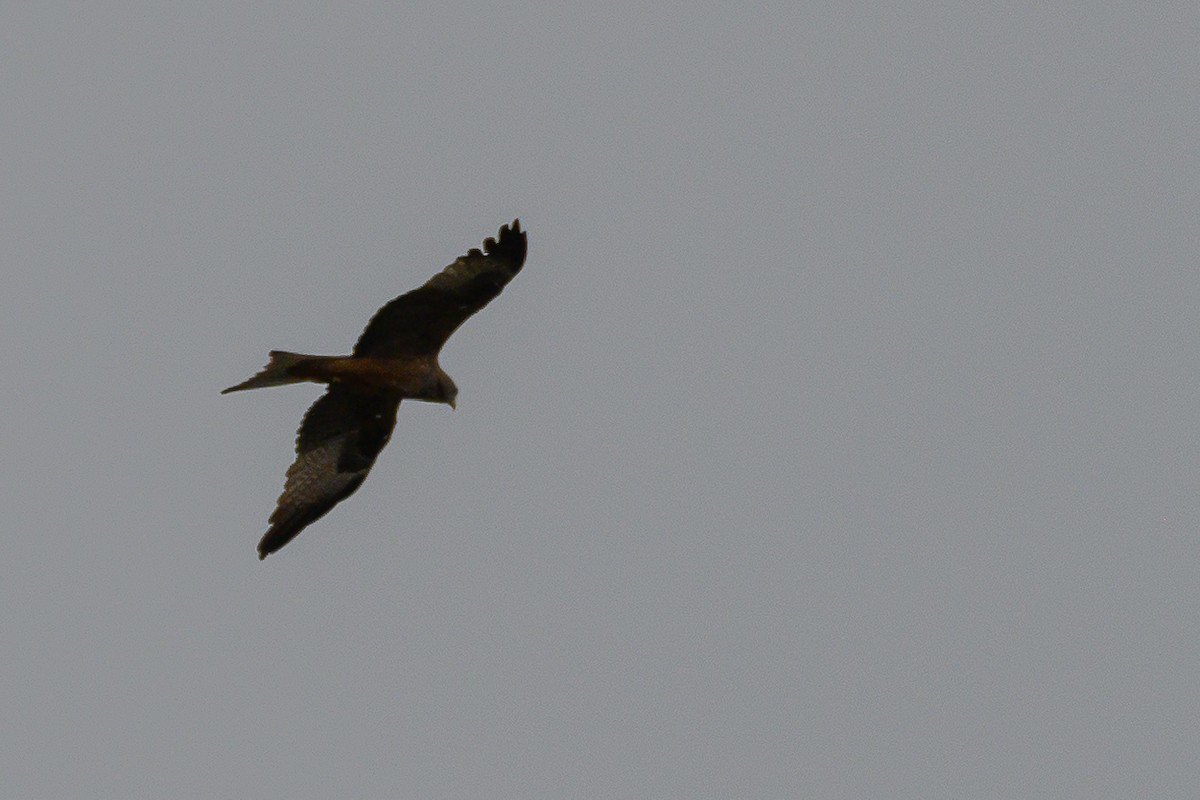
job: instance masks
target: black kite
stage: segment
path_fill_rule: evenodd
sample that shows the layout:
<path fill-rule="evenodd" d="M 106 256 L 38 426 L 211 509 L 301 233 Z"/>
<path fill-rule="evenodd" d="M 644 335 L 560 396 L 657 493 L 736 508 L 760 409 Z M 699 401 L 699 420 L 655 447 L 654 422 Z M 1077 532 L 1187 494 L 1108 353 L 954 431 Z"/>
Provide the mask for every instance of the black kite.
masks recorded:
<path fill-rule="evenodd" d="M 297 458 L 287 472 L 285 487 L 269 520 L 270 527 L 258 545 L 260 560 L 281 548 L 360 486 L 393 431 L 399 404 L 404 398 L 455 405 L 457 386 L 438 364 L 438 355 L 446 340 L 463 322 L 497 296 L 522 267 L 528 245 L 518 219 L 499 230 L 497 239 L 487 238 L 482 250 L 472 249 L 418 288 L 385 304 L 368 323 L 349 356 L 314 356 L 272 350 L 268 365 L 255 376 L 221 393 L 309 381 L 328 384 L 327 390 L 305 413 L 296 440 Z"/>

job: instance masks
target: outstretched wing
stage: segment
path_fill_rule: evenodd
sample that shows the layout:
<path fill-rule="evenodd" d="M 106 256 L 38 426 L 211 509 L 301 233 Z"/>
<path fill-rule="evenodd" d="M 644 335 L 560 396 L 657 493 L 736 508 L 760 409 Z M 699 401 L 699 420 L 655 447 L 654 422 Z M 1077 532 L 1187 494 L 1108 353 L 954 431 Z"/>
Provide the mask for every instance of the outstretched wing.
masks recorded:
<path fill-rule="evenodd" d="M 497 296 L 522 267 L 527 250 L 526 235 L 520 228 L 519 220 L 501 228 L 497 239 L 487 238 L 482 250 L 472 249 L 420 287 L 392 300 L 380 309 L 367 325 L 352 351 L 355 356 L 390 357 L 413 355 L 435 355 L 453 332 L 468 318 Z"/>
<path fill-rule="evenodd" d="M 260 560 L 280 549 L 303 530 L 356 490 L 366 477 L 376 458 L 388 441 L 394 426 L 399 400 L 367 394 L 339 385 L 332 385 L 307 411 L 298 432 L 296 447 L 297 458 L 288 470 L 284 490 L 269 521 L 271 526 L 258 545 Z"/>

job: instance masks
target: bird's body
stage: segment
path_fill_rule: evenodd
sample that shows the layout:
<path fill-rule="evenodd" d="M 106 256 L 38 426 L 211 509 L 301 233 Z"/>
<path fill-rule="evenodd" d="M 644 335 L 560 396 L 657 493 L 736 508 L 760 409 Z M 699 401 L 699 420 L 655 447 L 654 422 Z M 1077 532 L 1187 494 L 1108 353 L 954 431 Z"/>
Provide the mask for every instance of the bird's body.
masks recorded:
<path fill-rule="evenodd" d="M 499 230 L 498 240 L 486 239 L 482 251 L 474 248 L 423 285 L 389 302 L 370 320 L 350 356 L 319 356 L 272 350 L 267 367 L 246 381 L 223 391 L 229 392 L 309 381 L 328 384 L 328 390 L 306 412 L 297 436 L 296 459 L 287 472 L 286 486 L 270 519 L 271 526 L 258 545 L 260 559 L 277 550 L 359 487 L 390 437 L 400 402 L 406 399 L 455 404 L 458 388 L 437 362 L 441 346 L 459 325 L 495 297 L 523 266 L 527 239 L 517 220 Z"/>
<path fill-rule="evenodd" d="M 286 383 L 311 382 L 341 385 L 367 393 L 393 395 L 398 399 L 410 399 L 434 402 L 453 402 L 442 388 L 450 378 L 441 368 L 435 357 L 424 356 L 406 357 L 336 356 L 319 356 L 278 351 L 271 351 L 272 360 L 264 370 L 244 383 L 227 389 L 223 393 Z"/>

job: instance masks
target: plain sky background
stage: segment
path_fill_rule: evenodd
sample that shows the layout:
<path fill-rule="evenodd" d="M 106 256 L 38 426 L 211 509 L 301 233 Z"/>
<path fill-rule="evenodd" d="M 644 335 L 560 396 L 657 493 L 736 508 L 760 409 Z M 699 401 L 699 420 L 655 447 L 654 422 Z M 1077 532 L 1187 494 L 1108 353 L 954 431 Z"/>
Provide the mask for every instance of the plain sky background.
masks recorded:
<path fill-rule="evenodd" d="M 1193 798 L 1200 781 L 1200 371 L 1197 364 L 1200 293 L 1200 14 L 1193 3 L 585 4 L 8 4 L 0 16 L 0 358 L 0 532 L 0 794 L 6 797 Z M 300 415 L 320 392 L 310 385 L 219 396 L 263 365 L 269 348 L 345 353 L 377 306 L 418 284 L 517 215 L 530 232 L 527 267 L 499 299 L 457 332 L 441 359 L 460 387 L 459 409 L 404 403 L 393 439 L 360 492 L 262 564 L 253 551 L 282 485 Z"/>

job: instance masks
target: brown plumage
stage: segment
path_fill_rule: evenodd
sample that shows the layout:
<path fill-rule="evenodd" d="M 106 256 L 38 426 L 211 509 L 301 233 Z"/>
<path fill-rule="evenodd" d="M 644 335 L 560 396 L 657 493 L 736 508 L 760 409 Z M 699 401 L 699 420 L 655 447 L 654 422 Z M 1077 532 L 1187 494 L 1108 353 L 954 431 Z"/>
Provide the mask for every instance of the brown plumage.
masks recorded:
<path fill-rule="evenodd" d="M 315 356 L 272 350 L 267 367 L 246 381 L 222 393 L 309 381 L 328 384 L 328 390 L 306 412 L 296 438 L 296 461 L 288 468 L 285 487 L 269 520 L 270 527 L 257 547 L 260 559 L 276 551 L 359 487 L 390 437 L 401 399 L 414 399 L 455 405 L 457 386 L 438 364 L 438 354 L 447 339 L 463 322 L 497 296 L 522 267 L 526 253 L 526 236 L 517 220 L 499 230 L 498 238 L 485 240 L 482 251 L 474 248 L 419 287 L 390 301 L 368 323 L 350 356 Z"/>

